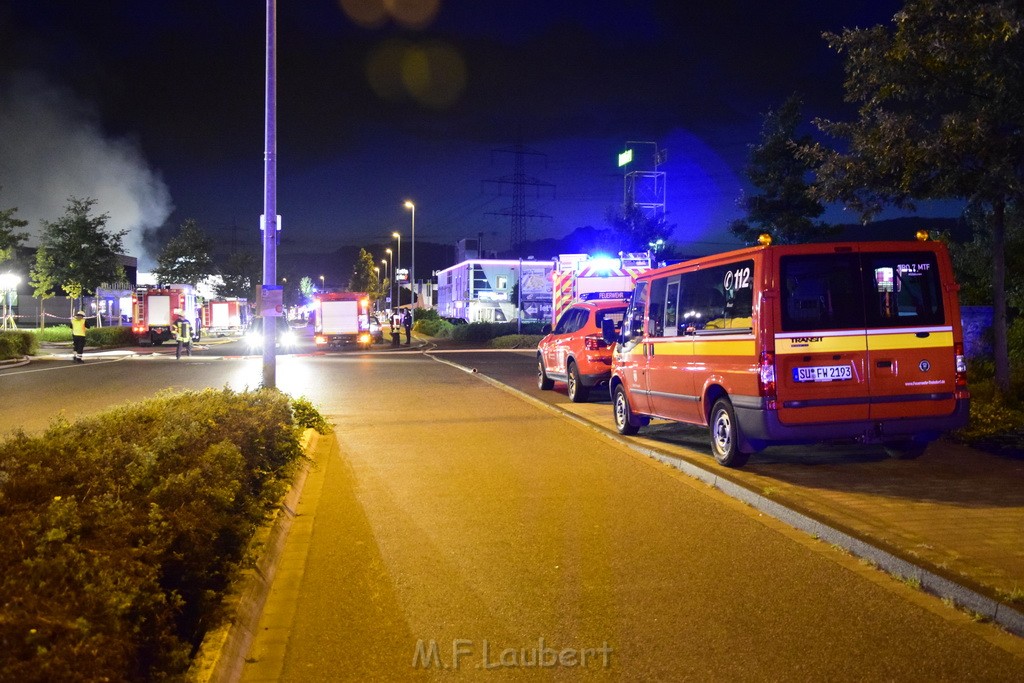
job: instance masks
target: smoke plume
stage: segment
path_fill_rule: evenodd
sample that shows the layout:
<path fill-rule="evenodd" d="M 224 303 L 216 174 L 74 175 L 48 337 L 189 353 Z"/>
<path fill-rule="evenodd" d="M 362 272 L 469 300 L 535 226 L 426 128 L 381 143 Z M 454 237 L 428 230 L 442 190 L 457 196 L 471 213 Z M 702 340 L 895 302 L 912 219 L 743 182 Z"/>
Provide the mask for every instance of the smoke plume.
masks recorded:
<path fill-rule="evenodd" d="M 168 190 L 159 174 L 149 168 L 136 143 L 129 139 L 113 139 L 104 135 L 92 110 L 68 90 L 47 82 L 38 75 L 21 73 L 0 86 L 0 209 L 18 207 L 14 217 L 29 221 L 29 246 L 38 246 L 42 220 L 53 221 L 62 216 L 69 196 L 97 199 L 95 212 L 109 214 L 108 227 L 111 231 L 128 230 L 123 242 L 126 254 L 138 258 L 141 271 L 153 266 L 153 258 L 145 252 L 144 233 L 163 225 L 173 208 Z"/>

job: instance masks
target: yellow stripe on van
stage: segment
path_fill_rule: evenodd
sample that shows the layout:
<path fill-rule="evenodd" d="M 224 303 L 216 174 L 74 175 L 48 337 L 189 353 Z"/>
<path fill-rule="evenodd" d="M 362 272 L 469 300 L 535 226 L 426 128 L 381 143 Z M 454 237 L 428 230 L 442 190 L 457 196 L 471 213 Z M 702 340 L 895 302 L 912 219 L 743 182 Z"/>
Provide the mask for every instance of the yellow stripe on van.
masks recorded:
<path fill-rule="evenodd" d="M 825 335 L 817 336 L 811 333 L 804 337 L 776 337 L 776 354 L 825 353 L 838 353 L 864 351 L 866 347 L 866 342 L 864 332 L 845 335 Z"/>
<path fill-rule="evenodd" d="M 687 355 L 691 353 L 691 341 L 682 342 L 678 341 L 669 341 L 663 342 L 657 341 L 653 343 L 655 355 Z"/>
<path fill-rule="evenodd" d="M 754 339 L 737 340 L 715 339 L 708 338 L 706 339 L 699 339 L 694 342 L 694 355 L 721 356 L 746 356 L 753 357 L 755 353 L 755 343 Z"/>
<path fill-rule="evenodd" d="M 953 348 L 953 338 L 952 331 L 946 332 L 930 332 L 927 337 L 922 338 L 913 333 L 902 333 L 888 334 L 877 332 L 870 333 L 868 337 L 868 348 L 873 351 L 906 349 L 913 348 L 929 348 L 944 347 Z"/>

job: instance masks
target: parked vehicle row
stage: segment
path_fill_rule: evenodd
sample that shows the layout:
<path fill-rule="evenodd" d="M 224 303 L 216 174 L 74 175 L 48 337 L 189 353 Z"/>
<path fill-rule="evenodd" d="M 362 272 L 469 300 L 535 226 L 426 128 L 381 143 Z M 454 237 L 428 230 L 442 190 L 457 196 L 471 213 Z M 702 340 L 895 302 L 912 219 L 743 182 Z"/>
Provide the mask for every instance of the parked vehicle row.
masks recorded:
<path fill-rule="evenodd" d="M 549 390 L 555 381 L 565 381 L 572 401 L 586 400 L 588 388 L 607 382 L 613 405 L 613 421 L 620 434 L 634 434 L 655 417 L 708 427 L 713 455 L 722 466 L 738 467 L 767 445 L 848 441 L 882 444 L 893 457 L 914 457 L 943 432 L 967 424 L 969 399 L 957 289 L 948 252 L 940 242 L 883 242 L 760 246 L 703 258 L 645 272 L 638 277 L 628 306 L 606 302 L 573 304 L 538 348 L 538 387 Z"/>

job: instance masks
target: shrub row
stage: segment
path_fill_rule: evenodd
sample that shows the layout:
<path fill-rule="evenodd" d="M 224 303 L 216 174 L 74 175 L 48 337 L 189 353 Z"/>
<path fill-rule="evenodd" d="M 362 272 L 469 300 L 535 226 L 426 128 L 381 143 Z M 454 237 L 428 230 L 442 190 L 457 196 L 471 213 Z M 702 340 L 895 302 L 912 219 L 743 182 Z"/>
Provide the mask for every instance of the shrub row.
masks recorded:
<path fill-rule="evenodd" d="M 72 424 L 60 419 L 39 437 L 16 433 L 0 446 L 0 524 L 6 537 L 0 547 L 0 669 L 8 680 L 156 680 L 180 677 L 187 668 L 191 651 L 219 617 L 220 600 L 237 570 L 252 534 L 284 492 L 294 463 L 300 458 L 299 427 L 287 396 L 272 390 L 237 392 L 225 389 L 162 395 L 142 403 L 130 404 Z M 318 417 L 307 403 L 302 407 L 307 420 Z"/>
<path fill-rule="evenodd" d="M 14 358 L 19 358 L 29 355 L 33 355 L 38 351 L 39 345 L 39 341 L 36 335 L 30 331 L 0 331 L 0 360 L 6 360 Z"/>

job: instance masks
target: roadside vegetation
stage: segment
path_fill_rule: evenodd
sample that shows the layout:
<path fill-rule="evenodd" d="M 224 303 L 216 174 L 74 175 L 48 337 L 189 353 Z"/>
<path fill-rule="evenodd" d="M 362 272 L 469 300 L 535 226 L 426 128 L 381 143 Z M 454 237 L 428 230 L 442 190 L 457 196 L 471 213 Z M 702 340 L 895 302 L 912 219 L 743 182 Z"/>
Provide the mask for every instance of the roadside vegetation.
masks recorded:
<path fill-rule="evenodd" d="M 7 360 L 37 354 L 41 343 L 71 343 L 72 339 L 70 326 L 63 325 L 37 329 L 0 332 L 0 360 Z M 137 341 L 129 326 L 113 326 L 101 328 L 87 328 L 86 345 L 92 348 L 114 348 L 137 345 Z"/>
<path fill-rule="evenodd" d="M 101 415 L 71 423 L 61 417 L 38 437 L 17 432 L 0 445 L 0 520 L 6 539 L 0 546 L 0 669 L 9 680 L 161 680 L 182 678 L 197 643 L 222 617 L 222 598 L 244 561 L 249 540 L 280 499 L 302 454 L 299 435 L 307 425 L 326 430 L 328 425 L 310 403 L 272 390 L 237 392 L 226 390 L 161 394 L 146 402 L 126 404 Z"/>

